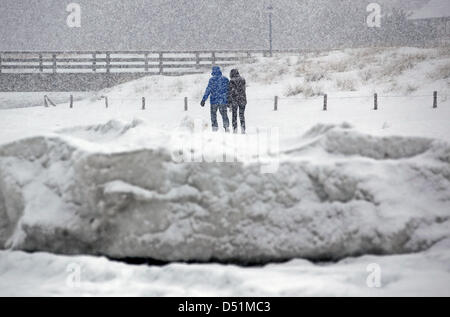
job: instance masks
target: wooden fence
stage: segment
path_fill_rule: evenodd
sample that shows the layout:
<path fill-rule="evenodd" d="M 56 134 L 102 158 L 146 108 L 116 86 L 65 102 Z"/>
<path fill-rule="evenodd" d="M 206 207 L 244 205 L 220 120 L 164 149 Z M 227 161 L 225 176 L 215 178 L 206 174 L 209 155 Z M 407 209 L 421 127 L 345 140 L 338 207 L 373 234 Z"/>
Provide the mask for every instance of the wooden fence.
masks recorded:
<path fill-rule="evenodd" d="M 247 61 L 257 55 L 268 56 L 269 52 L 261 50 L 235 51 L 96 51 L 70 51 L 66 52 L 46 51 L 33 52 L 29 51 L 16 51 L 0 52 L 0 91 L 81 91 L 98 90 L 150 75 L 158 75 L 175 76 L 202 73 L 214 66 L 224 67 Z"/>
<path fill-rule="evenodd" d="M 386 98 L 408 98 L 406 99 L 419 98 L 426 100 L 423 98 L 430 98 L 430 105 L 432 99 L 432 109 L 438 109 L 438 91 L 434 91 L 433 94 L 425 95 L 385 95 L 379 96 L 379 94 L 375 93 L 371 96 L 367 95 L 345 96 L 331 96 L 331 100 L 342 99 L 368 99 L 373 98 L 373 110 L 376 111 L 380 110 L 379 105 L 379 97 Z M 312 102 L 320 104 L 319 100 L 323 98 L 323 111 L 328 111 L 328 94 L 322 94 L 321 96 L 296 98 L 297 97 L 289 97 L 281 98 L 278 96 L 274 96 L 274 98 L 251 98 L 252 102 L 257 102 L 261 104 L 267 103 L 273 100 L 273 111 L 278 112 L 280 101 L 285 102 Z M 146 110 L 147 108 L 146 97 L 124 98 L 115 98 L 111 99 L 107 96 L 103 95 L 99 98 L 104 100 L 105 107 L 109 109 L 110 101 L 120 104 L 125 101 L 130 104 L 138 104 L 140 100 L 141 109 Z M 44 95 L 44 106 L 48 108 L 50 104 L 55 107 L 58 105 L 50 99 L 47 95 Z M 188 97 L 184 97 L 183 101 L 184 111 L 189 111 L 189 101 Z M 73 95 L 68 96 L 70 109 L 74 108 L 74 100 Z M 447 91 L 440 95 L 444 98 L 442 100 L 446 101 L 450 96 Z M 163 101 L 180 101 L 181 106 L 181 99 L 176 98 L 174 99 L 166 99 Z"/>
<path fill-rule="evenodd" d="M 180 75 L 196 72 L 203 68 L 208 68 L 215 65 L 222 66 L 229 66 L 248 59 L 258 54 L 266 55 L 267 51 L 181 51 L 177 52 L 165 51 L 77 51 L 63 52 L 43 51 L 39 52 L 19 51 L 0 52 L 0 73 L 69 73 L 102 72 L 106 73 L 115 72 L 142 72 L 163 75 Z"/>

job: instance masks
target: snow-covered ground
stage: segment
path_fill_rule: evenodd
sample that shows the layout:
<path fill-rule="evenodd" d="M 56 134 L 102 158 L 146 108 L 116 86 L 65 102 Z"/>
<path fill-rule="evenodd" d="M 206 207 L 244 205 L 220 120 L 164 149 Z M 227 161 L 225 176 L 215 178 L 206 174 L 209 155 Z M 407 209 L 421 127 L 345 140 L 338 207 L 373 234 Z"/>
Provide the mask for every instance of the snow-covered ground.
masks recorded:
<path fill-rule="evenodd" d="M 271 264 L 260 267 L 242 267 L 220 264 L 182 264 L 178 263 L 162 266 L 132 265 L 110 261 L 104 258 L 81 256 L 74 257 L 53 255 L 44 253 L 28 254 L 17 251 L 0 251 L 0 296 L 188 296 L 232 296 L 387 296 L 450 296 L 450 241 L 446 240 L 439 243 L 429 250 L 418 254 L 383 256 L 372 256 L 368 255 L 357 258 L 350 258 L 334 263 L 314 264 L 306 260 L 296 259 L 285 263 Z"/>
<path fill-rule="evenodd" d="M 47 95 L 51 96 L 51 101 L 55 103 L 62 103 L 66 101 L 70 98 L 70 94 L 72 94 L 75 101 L 84 99 L 92 95 L 94 93 L 86 92 L 74 92 L 70 93 L 66 92 L 24 92 L 20 93 L 10 92 L 0 92 L 0 110 L 3 109 L 24 108 L 29 107 L 38 107 L 44 105 L 44 96 Z"/>
<path fill-rule="evenodd" d="M 238 66 L 248 83 L 248 136 L 209 133 L 209 110 L 198 105 L 208 79 L 208 74 L 170 78 L 157 76 L 145 78 L 100 92 L 95 96 L 75 103 L 73 110 L 64 102 L 55 107 L 0 110 L 0 241 L 7 248 L 68 254 L 100 254 L 115 257 L 147 257 L 169 261 L 175 260 L 265 262 L 298 258 L 321 260 L 334 259 L 341 262 L 315 265 L 303 260 L 252 268 L 242 268 L 217 264 L 174 264 L 162 267 L 131 266 L 91 257 L 74 257 L 6 251 L 0 253 L 0 286 L 4 295 L 375 295 L 450 295 L 449 260 L 450 210 L 450 54 L 446 49 L 397 48 L 345 50 L 301 57 L 285 56 L 262 58 L 251 64 Z M 246 149 L 251 155 L 237 155 L 238 162 L 213 164 L 186 161 L 188 152 L 197 157 L 229 153 L 230 149 L 237 152 Z M 83 266 L 81 288 L 65 287 L 66 268 L 72 261 Z M 371 263 L 379 264 L 383 287 L 374 290 L 366 286 L 367 266 Z M 438 109 L 432 109 L 434 89 L 439 92 Z M 328 111 L 322 111 L 323 93 L 328 93 Z M 379 110 L 373 111 L 373 95 L 379 94 Z M 273 111 L 274 95 L 280 96 L 278 112 Z M 267 144 L 268 154 L 258 158 L 262 146 Z M 105 108 L 101 95 L 109 96 L 109 109 Z M 141 99 L 145 95 L 148 109 L 141 111 Z M 189 112 L 184 111 L 184 96 L 189 98 Z M 385 254 L 381 256 L 348 257 L 365 254 Z M 264 174 L 267 164 L 275 168 Z M 184 161 L 180 159 L 179 150 L 184 150 Z"/>

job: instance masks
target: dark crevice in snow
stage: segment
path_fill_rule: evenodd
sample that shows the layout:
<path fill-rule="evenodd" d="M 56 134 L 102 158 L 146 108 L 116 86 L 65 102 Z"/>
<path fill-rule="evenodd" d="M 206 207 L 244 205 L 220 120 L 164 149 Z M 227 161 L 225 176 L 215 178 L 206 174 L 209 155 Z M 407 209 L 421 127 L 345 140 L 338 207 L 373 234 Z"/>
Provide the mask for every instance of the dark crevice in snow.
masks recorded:
<path fill-rule="evenodd" d="M 131 257 L 121 258 L 107 257 L 109 260 L 134 265 L 162 266 L 173 264 L 190 264 L 194 265 L 197 264 L 201 265 L 205 264 L 213 264 L 232 265 L 240 267 L 262 267 L 271 264 L 279 264 L 286 263 L 294 259 L 290 258 L 273 260 L 247 261 L 243 261 L 238 259 L 225 261 L 217 259 L 211 259 L 207 261 L 197 261 L 193 260 L 189 261 L 163 261 L 151 258 Z M 307 260 L 313 263 L 327 262 L 331 262 L 336 261 L 330 257 L 331 258 L 323 257 L 325 258 L 312 260 L 306 259 L 302 260 Z"/>
<path fill-rule="evenodd" d="M 158 260 L 150 258 L 129 257 L 121 258 L 107 257 L 108 259 L 112 261 L 121 262 L 132 265 L 138 265 L 159 266 L 163 266 L 171 264 L 170 262 Z"/>

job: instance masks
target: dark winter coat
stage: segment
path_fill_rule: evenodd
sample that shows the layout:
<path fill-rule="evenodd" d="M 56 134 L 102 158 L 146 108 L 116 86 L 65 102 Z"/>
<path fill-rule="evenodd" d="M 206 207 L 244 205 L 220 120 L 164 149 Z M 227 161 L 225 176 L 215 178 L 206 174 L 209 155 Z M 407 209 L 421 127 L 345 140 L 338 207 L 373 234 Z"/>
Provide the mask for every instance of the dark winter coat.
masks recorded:
<path fill-rule="evenodd" d="M 230 74 L 230 80 L 228 98 L 228 103 L 231 105 L 237 105 L 244 106 L 247 104 L 246 89 L 246 83 L 245 79 L 241 77 L 238 71 L 239 70 L 233 69 Z"/>
<path fill-rule="evenodd" d="M 224 105 L 228 103 L 228 95 L 229 81 L 226 77 L 222 76 L 222 73 L 219 66 L 214 66 L 212 70 L 212 78 L 210 79 L 202 101 L 206 101 L 210 96 L 210 101 L 212 105 Z"/>

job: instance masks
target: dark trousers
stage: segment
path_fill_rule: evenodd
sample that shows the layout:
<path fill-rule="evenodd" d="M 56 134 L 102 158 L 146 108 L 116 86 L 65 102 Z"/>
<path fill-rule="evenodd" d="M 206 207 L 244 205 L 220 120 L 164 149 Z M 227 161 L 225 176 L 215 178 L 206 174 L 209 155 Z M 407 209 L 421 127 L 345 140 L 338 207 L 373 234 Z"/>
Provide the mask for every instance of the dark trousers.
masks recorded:
<path fill-rule="evenodd" d="M 245 133 L 245 127 L 246 129 L 245 120 L 245 107 L 247 107 L 243 104 L 232 104 L 232 121 L 233 131 L 236 132 L 237 132 L 238 127 L 237 116 L 239 112 L 239 116 L 240 122 L 242 132 Z"/>
<path fill-rule="evenodd" d="M 212 127 L 214 131 L 217 131 L 218 129 L 217 114 L 217 110 L 219 110 L 222 117 L 223 123 L 225 130 L 229 130 L 229 121 L 227 111 L 227 105 L 223 105 L 213 104 L 211 106 L 211 117 Z"/>

